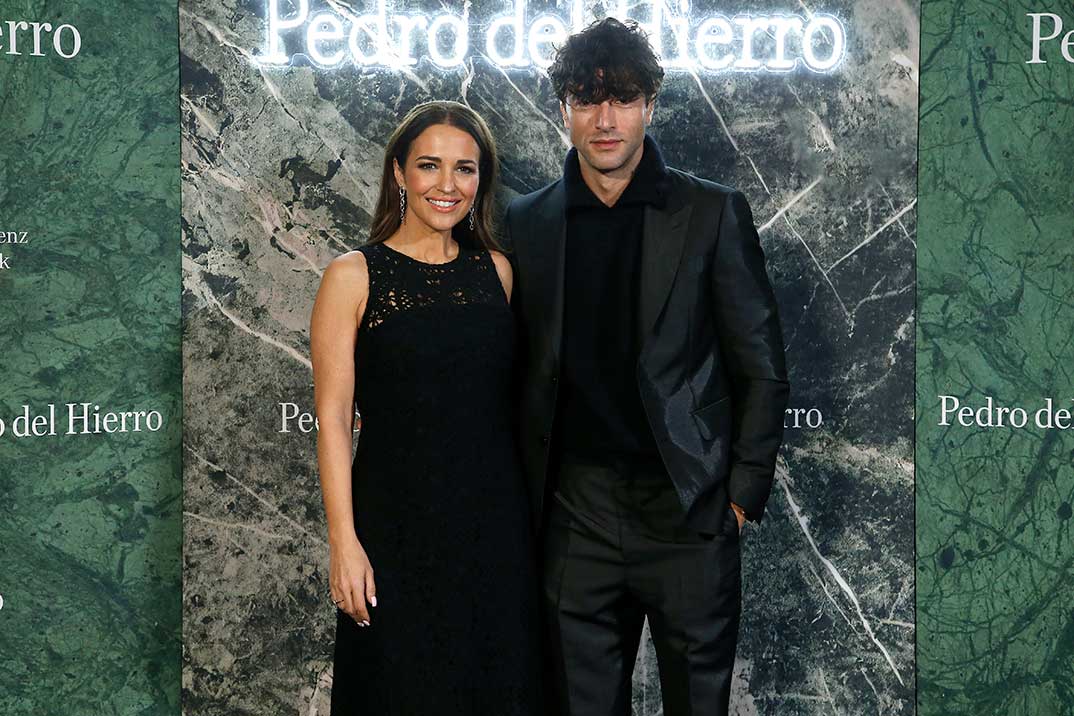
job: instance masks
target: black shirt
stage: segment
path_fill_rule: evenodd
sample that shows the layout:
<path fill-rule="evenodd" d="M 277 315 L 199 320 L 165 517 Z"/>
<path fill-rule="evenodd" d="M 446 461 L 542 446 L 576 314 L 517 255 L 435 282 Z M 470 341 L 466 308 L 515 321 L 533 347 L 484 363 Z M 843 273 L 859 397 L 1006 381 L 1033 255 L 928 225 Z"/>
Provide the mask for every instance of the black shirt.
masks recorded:
<path fill-rule="evenodd" d="M 656 142 L 646 135 L 642 157 L 628 186 L 613 206 L 607 208 L 584 183 L 576 150 L 572 148 L 565 159 L 564 178 L 567 200 L 563 380 L 561 386 L 560 449 L 593 457 L 659 457 L 637 386 L 636 368 L 640 347 L 637 336 L 640 254 L 646 204 L 665 206 L 668 173 Z"/>

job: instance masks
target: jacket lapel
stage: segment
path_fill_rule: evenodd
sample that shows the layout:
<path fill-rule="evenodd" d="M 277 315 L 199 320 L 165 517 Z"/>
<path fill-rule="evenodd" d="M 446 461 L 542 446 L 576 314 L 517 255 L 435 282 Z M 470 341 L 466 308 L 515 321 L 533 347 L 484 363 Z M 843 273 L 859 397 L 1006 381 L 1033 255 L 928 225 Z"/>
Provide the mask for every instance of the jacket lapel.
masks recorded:
<path fill-rule="evenodd" d="M 530 229 L 545 235 L 537 237 L 538 241 L 547 242 L 545 250 L 538 252 L 542 264 L 541 273 L 546 279 L 540 282 L 546 294 L 546 305 L 549 307 L 546 324 L 548 344 L 555 365 L 559 365 L 561 356 L 564 309 L 566 222 L 565 216 L 566 192 L 562 179 L 550 192 L 540 211 L 540 215 Z"/>
<path fill-rule="evenodd" d="M 666 207 L 662 210 L 647 204 L 645 209 L 641 256 L 639 303 L 637 314 L 640 345 L 644 346 L 668 299 L 686 241 L 692 205 L 684 190 L 670 191 Z"/>

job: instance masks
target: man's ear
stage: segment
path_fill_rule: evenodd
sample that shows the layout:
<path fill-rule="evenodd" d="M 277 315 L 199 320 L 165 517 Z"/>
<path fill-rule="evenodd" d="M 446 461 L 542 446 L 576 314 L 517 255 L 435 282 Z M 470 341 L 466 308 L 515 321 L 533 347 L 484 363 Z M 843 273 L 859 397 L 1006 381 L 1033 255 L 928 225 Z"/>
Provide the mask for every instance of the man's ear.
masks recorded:
<path fill-rule="evenodd" d="M 560 101 L 561 116 L 563 123 L 565 129 L 569 130 L 569 119 L 568 110 L 565 102 Z"/>
<path fill-rule="evenodd" d="M 398 159 L 393 159 L 393 168 L 396 181 L 397 185 L 405 190 L 405 186 L 404 175 L 402 170 L 397 160 Z"/>
<path fill-rule="evenodd" d="M 655 108 L 656 103 L 656 99 L 654 97 L 648 104 L 647 111 L 645 119 L 645 125 L 647 126 L 651 124 L 652 119 Z"/>

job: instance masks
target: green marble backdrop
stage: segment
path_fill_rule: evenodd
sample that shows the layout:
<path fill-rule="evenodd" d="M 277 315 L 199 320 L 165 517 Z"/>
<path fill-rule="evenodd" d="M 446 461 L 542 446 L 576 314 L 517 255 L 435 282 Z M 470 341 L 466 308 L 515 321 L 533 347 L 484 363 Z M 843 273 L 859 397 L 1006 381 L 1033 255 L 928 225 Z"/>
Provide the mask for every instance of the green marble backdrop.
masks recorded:
<path fill-rule="evenodd" d="M 1036 426 L 1033 414 L 1051 397 L 1055 408 L 1074 406 L 1074 203 L 1070 184 L 1074 161 L 1074 65 L 1064 61 L 1057 41 L 1043 46 L 1043 64 L 1031 64 L 1031 20 L 1026 13 L 1055 12 L 1074 30 L 1074 6 L 1069 2 L 1026 4 L 926 0 L 922 7 L 917 352 L 917 579 L 918 703 L 921 716 L 1068 716 L 1074 713 L 1074 545 L 1071 518 L 1074 495 L 1074 436 L 1067 430 Z M 987 426 L 987 410 L 964 425 L 951 418 L 942 426 L 941 394 L 971 408 L 1020 407 L 1028 412 L 1026 427 Z"/>
<path fill-rule="evenodd" d="M 177 5 L 171 1 L 0 0 L 0 232 L 25 232 L 27 243 L 0 244 L 0 305 L 2 370 L 0 399 L 0 553 L 0 715 L 178 714 L 180 681 L 181 551 L 181 403 Z M 101 411 L 158 410 L 164 420 L 158 431 L 66 434 L 66 402 L 99 404 Z M 41 57 L 33 57 L 32 33 L 20 32 L 16 55 L 10 54 L 10 20 L 75 25 L 83 38 L 80 52 L 69 61 L 56 55 L 46 34 Z M 56 435 L 16 437 L 12 420 L 26 405 L 31 416 L 46 413 L 50 404 L 56 407 Z"/>

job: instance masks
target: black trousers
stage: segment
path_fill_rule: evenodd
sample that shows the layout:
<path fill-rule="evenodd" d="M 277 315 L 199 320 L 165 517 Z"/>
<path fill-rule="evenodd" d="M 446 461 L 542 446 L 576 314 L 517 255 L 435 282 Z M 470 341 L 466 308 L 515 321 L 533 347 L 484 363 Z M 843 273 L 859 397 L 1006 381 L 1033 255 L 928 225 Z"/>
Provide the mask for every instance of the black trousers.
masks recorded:
<path fill-rule="evenodd" d="M 741 608 L 740 534 L 732 508 L 722 534 L 701 535 L 682 526 L 683 514 L 669 477 L 660 462 L 602 460 L 603 465 L 568 456 L 561 465 L 543 542 L 543 586 L 551 712 L 564 716 L 629 716 L 631 712 L 631 679 L 645 617 L 648 622 L 657 657 L 665 716 L 722 716 L 727 714 Z"/>

